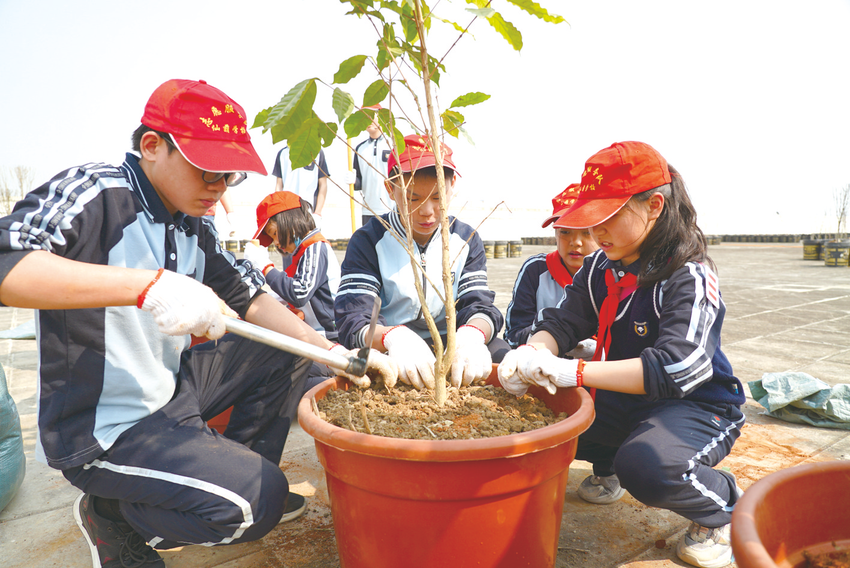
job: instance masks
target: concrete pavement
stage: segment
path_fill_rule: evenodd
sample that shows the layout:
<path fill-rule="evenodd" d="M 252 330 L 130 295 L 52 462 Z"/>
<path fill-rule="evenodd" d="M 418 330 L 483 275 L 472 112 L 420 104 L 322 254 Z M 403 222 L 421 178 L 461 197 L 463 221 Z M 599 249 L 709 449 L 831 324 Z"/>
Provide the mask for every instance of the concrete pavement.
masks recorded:
<path fill-rule="evenodd" d="M 742 383 L 761 378 L 763 373 L 791 370 L 805 372 L 833 385 L 850 382 L 850 268 L 825 266 L 823 262 L 804 261 L 800 243 L 726 243 L 709 248 L 718 268 L 720 287 L 728 308 L 722 345 Z M 78 492 L 56 471 L 33 460 L 36 419 L 36 348 L 33 340 L 0 340 L 0 359 L 22 421 L 28 472 L 20 492 L 0 514 L 0 565 L 12 568 L 88 567 L 91 563 L 87 547 L 73 520 L 71 505 Z M 675 545 L 688 523 L 678 516 L 641 505 L 628 495 L 614 505 L 595 507 L 576 498 L 575 488 L 590 471 L 589 463 L 576 461 L 571 465 L 556 567 L 608 568 L 618 566 L 637 568 L 684 566 L 675 556 Z M 309 496 L 309 512 L 301 519 L 279 526 L 259 542 L 219 548 L 188 547 L 162 553 L 169 568 L 219 567 L 224 568 L 335 568 L 339 566 L 324 477 L 310 438 L 298 428 L 290 434 L 281 464 L 296 491 Z M 749 398 L 744 408 L 748 421 L 732 454 L 720 465 L 735 473 L 743 488 L 774 471 L 806 462 L 850 458 L 850 431 L 824 429 L 786 423 L 761 415 L 762 407 Z M 550 251 L 550 247 L 524 246 L 522 257 L 490 260 L 488 270 L 491 288 L 497 292 L 497 306 L 506 309 L 519 265 L 531 254 Z M 0 330 L 12 328 L 34 317 L 32 310 L 0 308 Z"/>

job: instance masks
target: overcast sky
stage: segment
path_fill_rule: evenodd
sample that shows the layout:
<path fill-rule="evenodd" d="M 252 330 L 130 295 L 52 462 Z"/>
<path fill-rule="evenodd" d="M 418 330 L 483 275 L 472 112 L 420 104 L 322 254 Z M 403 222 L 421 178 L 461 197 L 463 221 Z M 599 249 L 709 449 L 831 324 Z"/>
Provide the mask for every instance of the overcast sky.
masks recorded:
<path fill-rule="evenodd" d="M 834 230 L 833 191 L 850 182 L 850 1 L 721 0 L 716 2 L 605 0 L 575 2 L 540 0 L 541 4 L 570 22 L 556 26 L 543 23 L 499 1 L 493 2 L 524 34 L 525 49 L 516 54 L 484 22 L 477 22 L 447 58 L 439 99 L 444 105 L 467 91 L 484 91 L 493 99 L 465 112 L 474 145 L 450 139 L 461 177 L 454 206 L 474 219 L 503 201 L 507 203 L 481 229 L 486 238 L 510 230 L 515 237 L 550 233 L 538 226 L 548 212 L 551 197 L 579 177 L 585 158 L 618 140 L 641 140 L 654 146 L 683 174 L 698 210 L 700 224 L 707 233 L 798 233 Z M 315 75 L 329 82 L 343 58 L 359 53 L 371 54 L 376 38 L 368 23 L 346 16 L 337 0 L 224 1 L 149 0 L 145 2 L 30 0 L 0 0 L 0 105 L 4 135 L 0 140 L 0 167 L 23 165 L 34 167 L 38 184 L 67 167 L 93 161 L 120 163 L 151 91 L 170 78 L 205 79 L 244 106 L 250 117 L 279 100 L 292 85 Z M 236 198 L 249 225 L 257 197 L 273 188 L 273 179 L 255 176 L 240 187 Z M 325 231 L 333 239 L 349 231 L 343 193 L 332 189 L 330 215 L 342 220 Z M 251 137 L 270 172 L 279 146 L 255 129 Z M 326 151 L 332 176 L 347 168 L 346 148 L 339 141 Z M 440 55 L 454 39 L 454 34 L 438 32 L 429 48 Z M 326 121 L 335 118 L 328 104 L 316 109 Z M 463 7 L 443 0 L 436 10 Z"/>

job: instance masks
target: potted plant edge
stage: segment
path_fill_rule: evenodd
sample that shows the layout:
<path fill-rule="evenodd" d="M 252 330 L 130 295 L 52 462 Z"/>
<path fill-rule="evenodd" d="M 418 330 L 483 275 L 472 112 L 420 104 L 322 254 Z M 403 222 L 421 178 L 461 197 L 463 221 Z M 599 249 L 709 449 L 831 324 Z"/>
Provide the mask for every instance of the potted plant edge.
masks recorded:
<path fill-rule="evenodd" d="M 555 413 L 566 412 L 570 417 L 551 426 L 520 434 L 477 440 L 405 440 L 380 437 L 335 427 L 316 416 L 311 406 L 331 389 L 347 389 L 353 385 L 338 377 L 324 382 L 307 393 L 298 406 L 300 426 L 315 439 L 317 454 L 325 470 L 341 566 L 346 568 L 421 567 L 431 566 L 554 567 L 569 466 L 575 455 L 578 435 L 588 428 L 594 417 L 592 401 L 584 389 L 563 389 L 554 395 L 533 386 L 528 392 L 544 401 Z M 430 141 L 436 155 L 442 238 L 442 283 L 428 282 L 445 300 L 447 331 L 445 347 L 429 310 L 424 310 L 435 349 L 436 403 L 446 401 L 446 380 L 454 353 L 456 314 L 448 242 L 449 231 L 445 182 L 438 133 L 467 136 L 460 108 L 482 102 L 490 96 L 476 92 L 457 97 L 447 110 L 438 114 L 432 90 L 445 68 L 442 60 L 434 59 L 426 45 L 432 22 L 445 23 L 464 36 L 474 20 L 484 19 L 517 51 L 522 45 L 521 33 L 485 0 L 466 0 L 472 20 L 466 27 L 434 15 L 422 0 L 381 1 L 341 0 L 352 8 L 347 14 L 369 21 L 379 36 L 376 56 L 355 55 L 343 61 L 333 79 L 332 105 L 338 121 L 324 122 L 313 109 L 320 80 L 313 77 L 295 85 L 277 104 L 259 113 L 253 125 L 271 133 L 274 143 L 286 140 L 293 168 L 308 166 L 336 137 L 352 147 L 338 132 L 340 123 L 348 140 L 358 136 L 376 118 L 397 155 L 404 151 L 404 138 L 398 128 L 397 117 Z M 353 96 L 339 88 L 360 74 L 367 62 L 379 77 L 365 89 L 359 108 Z M 564 21 L 530 0 L 506 1 L 551 24 Z M 412 271 L 420 274 L 405 204 L 399 216 L 404 224 Z M 398 101 L 406 95 L 423 122 L 415 125 Z M 415 85 L 424 93 L 424 115 Z M 494 371 L 487 383 L 499 385 Z M 379 110 L 365 109 L 389 101 Z M 425 292 L 417 285 L 421 301 Z"/>

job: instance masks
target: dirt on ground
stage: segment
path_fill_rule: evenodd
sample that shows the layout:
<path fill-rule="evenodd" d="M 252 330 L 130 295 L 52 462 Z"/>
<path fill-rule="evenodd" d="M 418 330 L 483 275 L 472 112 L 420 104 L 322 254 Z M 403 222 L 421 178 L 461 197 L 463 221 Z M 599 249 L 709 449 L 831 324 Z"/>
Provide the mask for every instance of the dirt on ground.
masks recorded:
<path fill-rule="evenodd" d="M 490 385 L 448 388 L 448 397 L 444 407 L 437 407 L 431 391 L 420 391 L 407 385 L 398 385 L 392 389 L 368 389 L 332 390 L 322 399 L 317 402 L 320 417 L 336 426 L 359 432 L 394 438 L 440 440 L 489 438 L 534 430 L 553 424 L 567 417 L 564 413 L 556 416 L 539 400 L 528 394 L 518 398 L 501 389 Z"/>

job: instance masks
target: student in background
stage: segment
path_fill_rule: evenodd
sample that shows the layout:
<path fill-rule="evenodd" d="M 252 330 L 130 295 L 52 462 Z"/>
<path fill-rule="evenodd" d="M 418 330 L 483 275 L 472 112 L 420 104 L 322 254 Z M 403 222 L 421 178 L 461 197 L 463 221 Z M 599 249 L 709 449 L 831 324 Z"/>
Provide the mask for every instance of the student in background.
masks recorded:
<path fill-rule="evenodd" d="M 355 176 L 353 182 L 355 191 L 361 191 L 364 203 L 369 207 L 363 207 L 362 214 L 362 226 L 366 225 L 375 215 L 380 216 L 389 212 L 392 208 L 392 200 L 388 194 L 385 187 L 388 160 L 391 153 L 391 148 L 377 121 L 377 113 L 381 108 L 380 104 L 370 107 L 364 107 L 364 110 L 372 110 L 376 111 L 376 117 L 366 129 L 369 136 L 356 146 L 353 164 Z"/>
<path fill-rule="evenodd" d="M 505 339 L 512 348 L 525 343 L 533 332 L 532 328 L 536 314 L 544 308 L 555 307 L 564 295 L 564 287 L 572 283 L 573 277 L 582 265 L 585 257 L 599 248 L 587 229 L 555 228 L 557 247 L 555 251 L 533 255 L 526 260 L 520 269 L 513 289 L 512 298 L 506 313 Z M 575 190 L 579 184 L 572 184 L 552 199 L 553 213 L 543 222 L 542 227 L 547 227 L 560 217 L 575 200 Z M 588 341 L 591 355 L 596 346 Z"/>
<path fill-rule="evenodd" d="M 321 229 L 323 210 L 327 194 L 327 180 L 330 175 L 323 150 L 320 149 L 318 157 L 310 164 L 302 168 L 293 169 L 291 165 L 288 145 L 278 152 L 275 161 L 272 174 L 277 178 L 275 184 L 275 191 L 285 190 L 294 193 L 305 200 L 310 204 L 316 228 Z"/>

